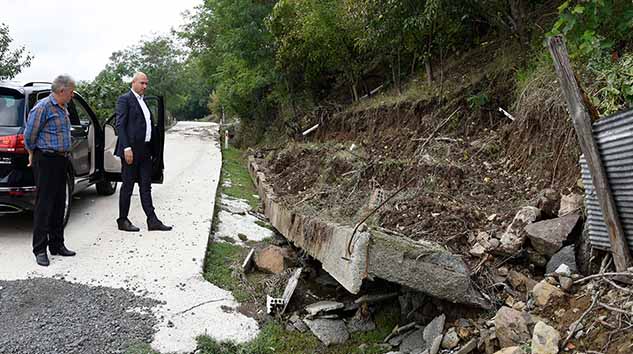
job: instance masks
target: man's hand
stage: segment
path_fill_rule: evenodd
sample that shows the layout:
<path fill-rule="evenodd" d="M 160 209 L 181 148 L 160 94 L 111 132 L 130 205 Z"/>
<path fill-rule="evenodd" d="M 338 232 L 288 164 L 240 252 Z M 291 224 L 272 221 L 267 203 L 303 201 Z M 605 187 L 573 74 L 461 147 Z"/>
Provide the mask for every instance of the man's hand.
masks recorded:
<path fill-rule="evenodd" d="M 133 151 L 130 149 L 126 149 L 124 152 L 124 154 L 125 160 L 128 165 L 132 165 L 133 163 Z"/>
<path fill-rule="evenodd" d="M 32 167 L 33 152 L 29 150 L 28 153 L 28 166 L 26 167 Z"/>

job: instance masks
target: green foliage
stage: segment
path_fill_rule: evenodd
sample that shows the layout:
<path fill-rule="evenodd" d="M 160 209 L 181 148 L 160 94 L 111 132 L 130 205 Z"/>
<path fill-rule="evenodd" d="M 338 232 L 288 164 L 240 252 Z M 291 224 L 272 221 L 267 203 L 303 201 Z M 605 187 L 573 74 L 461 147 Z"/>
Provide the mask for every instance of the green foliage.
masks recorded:
<path fill-rule="evenodd" d="M 259 205 L 259 199 L 256 197 L 257 193 L 250 176 L 247 166 L 247 162 L 243 155 L 243 151 L 231 146 L 227 149 L 223 149 L 223 155 L 222 178 L 223 183 L 229 180 L 230 186 L 222 186 L 222 192 L 227 195 L 238 199 L 242 199 L 248 201 L 252 208 L 256 209 Z"/>
<path fill-rule="evenodd" d="M 136 71 L 141 71 L 147 74 L 150 82 L 147 92 L 148 95 L 161 95 L 165 97 L 167 109 L 180 120 L 201 118 L 207 114 L 206 103 L 210 89 L 209 82 L 203 78 L 201 62 L 195 58 L 187 58 L 176 38 L 165 35 L 159 35 L 152 38 L 143 40 L 138 44 L 113 53 L 108 64 L 97 76 L 94 80 L 78 83 L 78 90 L 91 103 L 100 119 L 106 119 L 114 113 L 116 98 L 131 88 L 129 82 Z"/>
<path fill-rule="evenodd" d="M 601 114 L 608 115 L 624 109 L 633 106 L 633 53 L 628 53 L 623 56 L 615 64 L 608 60 L 600 65 L 594 65 L 592 68 L 595 74 L 599 89 L 593 95 L 593 102 Z"/>
<path fill-rule="evenodd" d="M 33 58 L 31 55 L 26 52 L 24 46 L 13 50 L 9 48 L 13 40 L 10 35 L 8 26 L 3 23 L 0 23 L 0 80 L 11 79 L 20 73 L 25 68 L 29 67 Z"/>
<path fill-rule="evenodd" d="M 221 288 L 232 292 L 237 301 L 245 301 L 249 299 L 249 296 L 240 285 L 239 280 L 232 275 L 233 268 L 239 267 L 245 249 L 239 246 L 224 242 L 210 242 L 206 255 L 203 275 L 206 280 Z"/>
<path fill-rule="evenodd" d="M 490 100 L 489 96 L 485 93 L 478 93 L 480 94 L 475 94 L 467 97 L 466 99 L 468 104 L 471 109 L 476 111 L 481 109 L 485 106 L 490 102 Z"/>
<path fill-rule="evenodd" d="M 554 25 L 549 35 L 564 34 L 575 53 L 586 57 L 590 57 L 602 52 L 617 49 L 625 42 L 633 39 L 633 2 L 617 0 L 566 0 L 559 7 L 560 18 Z"/>

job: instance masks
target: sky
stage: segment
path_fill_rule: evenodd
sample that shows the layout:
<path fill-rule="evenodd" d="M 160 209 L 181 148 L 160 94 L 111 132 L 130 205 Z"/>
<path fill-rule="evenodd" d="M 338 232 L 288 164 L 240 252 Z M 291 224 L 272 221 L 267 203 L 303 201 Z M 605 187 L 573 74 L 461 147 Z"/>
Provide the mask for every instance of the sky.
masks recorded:
<path fill-rule="evenodd" d="M 108 0 L 104 1 L 76 0 L 0 0 L 0 22 L 8 26 L 13 48 L 24 46 L 34 57 L 30 66 L 14 79 L 22 81 L 52 81 L 55 76 L 64 73 L 69 74 L 77 80 L 91 80 L 107 65 L 111 53 L 139 43 L 144 38 L 150 38 L 154 34 L 166 34 L 173 28 L 178 28 L 187 21 L 181 14 L 186 10 L 193 10 L 194 6 L 201 4 L 203 0 Z"/>

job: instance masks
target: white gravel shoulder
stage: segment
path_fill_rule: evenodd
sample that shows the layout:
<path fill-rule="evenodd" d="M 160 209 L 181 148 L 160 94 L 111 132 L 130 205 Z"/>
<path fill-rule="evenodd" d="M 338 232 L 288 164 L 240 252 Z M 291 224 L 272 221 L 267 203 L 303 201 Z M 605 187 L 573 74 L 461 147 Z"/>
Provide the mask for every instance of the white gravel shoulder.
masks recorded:
<path fill-rule="evenodd" d="M 165 152 L 165 183 L 153 186 L 153 196 L 158 215 L 167 225 L 175 225 L 172 232 L 148 232 L 136 187 L 129 219 L 142 229 L 140 233 L 125 233 L 117 230 L 115 220 L 118 214 L 118 193 L 108 197 L 97 196 L 94 187 L 82 193 L 73 208 L 70 222 L 66 230 L 66 245 L 79 253 L 74 258 L 51 257 L 51 267 L 43 268 L 36 265 L 31 250 L 31 219 L 24 217 L 0 217 L 0 280 L 14 280 L 34 277 L 61 278 L 74 283 L 127 289 L 133 292 L 163 302 L 152 310 L 158 321 L 152 347 L 161 352 L 192 352 L 196 346 L 195 337 L 205 334 L 221 341 L 245 342 L 252 339 L 259 333 L 256 321 L 235 311 L 224 311 L 238 306 L 230 293 L 205 281 L 201 275 L 213 211 L 213 207 L 221 166 L 221 158 L 217 124 L 180 122 L 166 135 Z"/>

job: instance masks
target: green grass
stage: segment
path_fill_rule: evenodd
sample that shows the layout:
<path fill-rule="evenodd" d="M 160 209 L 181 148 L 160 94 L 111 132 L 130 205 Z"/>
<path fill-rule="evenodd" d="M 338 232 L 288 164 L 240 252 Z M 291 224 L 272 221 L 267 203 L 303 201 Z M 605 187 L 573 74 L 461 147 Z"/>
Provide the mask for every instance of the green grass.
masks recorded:
<path fill-rule="evenodd" d="M 222 149 L 223 164 L 222 168 L 221 183 L 228 180 L 232 183 L 230 187 L 221 186 L 222 193 L 235 198 L 246 200 L 253 209 L 257 209 L 260 203 L 257 197 L 257 191 L 248 172 L 247 161 L 241 150 L 230 146 L 228 149 Z"/>
<path fill-rule="evenodd" d="M 375 319 L 377 326 L 376 330 L 364 333 L 354 333 L 348 342 L 342 345 L 334 345 L 326 347 L 313 335 L 309 332 L 304 333 L 296 332 L 286 332 L 282 325 L 276 322 L 270 322 L 265 325 L 256 339 L 248 343 L 238 345 L 228 342 L 219 343 L 207 336 L 198 337 L 198 349 L 201 354 L 310 354 L 314 353 L 329 354 L 377 354 L 384 353 L 385 349 L 381 349 L 377 346 L 391 331 L 397 322 L 399 314 L 397 305 L 380 310 L 376 315 Z M 367 348 L 363 353 L 358 347 L 362 344 L 368 344 Z"/>
<path fill-rule="evenodd" d="M 130 346 L 125 352 L 125 354 L 160 354 L 160 353 L 153 350 L 149 344 L 145 343 L 140 343 Z"/>
<path fill-rule="evenodd" d="M 237 269 L 240 265 L 248 250 L 239 246 L 228 243 L 215 242 L 211 241 L 207 249 L 203 276 L 208 281 L 219 287 L 232 292 L 235 299 L 239 302 L 244 302 L 250 298 L 247 292 L 240 286 L 240 282 L 232 275 L 233 269 Z"/>

